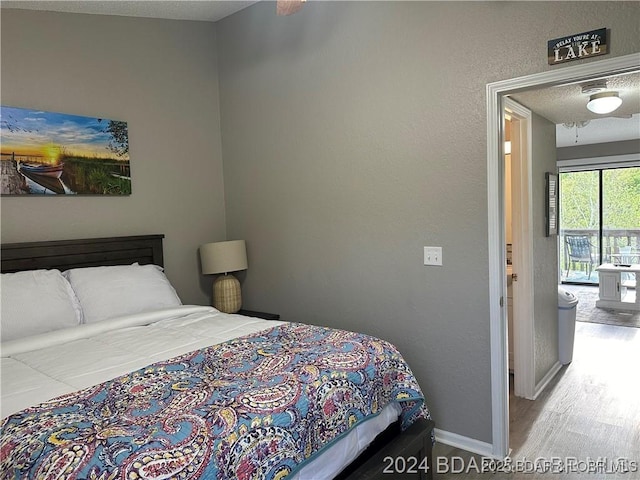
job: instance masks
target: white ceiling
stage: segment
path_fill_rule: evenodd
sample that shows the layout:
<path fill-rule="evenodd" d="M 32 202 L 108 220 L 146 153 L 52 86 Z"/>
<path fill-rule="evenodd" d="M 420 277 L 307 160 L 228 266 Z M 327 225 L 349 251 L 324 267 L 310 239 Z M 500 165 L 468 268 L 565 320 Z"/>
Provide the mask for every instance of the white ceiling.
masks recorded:
<path fill-rule="evenodd" d="M 605 116 L 592 113 L 586 107 L 590 95 L 582 93 L 582 86 L 593 81 L 551 87 L 521 92 L 509 96 L 523 105 L 557 125 L 557 146 L 561 147 L 629 140 L 640 138 L 640 71 L 606 78 L 607 91 L 613 90 L 618 92 L 623 101 L 622 105 L 615 111 Z M 567 128 L 562 124 L 589 121 L 587 125 L 577 128 L 578 137 L 576 143 L 576 127 Z"/>
<path fill-rule="evenodd" d="M 618 91 L 624 103 L 613 115 L 633 116 L 627 119 L 615 118 L 603 118 L 590 112 L 585 108 L 589 97 L 581 92 L 581 84 L 566 85 L 522 92 L 511 95 L 512 98 L 557 125 L 557 142 L 559 147 L 576 145 L 576 128 L 564 128 L 563 123 L 590 120 L 589 124 L 578 130 L 578 145 L 616 141 L 640 138 L 640 73 L 608 78 L 608 89 Z M 210 21 L 215 22 L 261 0 L 195 0 L 170 1 L 166 0 L 44 0 L 40 1 L 24 0 L 2 0 L 0 4 L 2 8 L 11 8 L 78 13 L 128 16 L 184 20 Z"/>
<path fill-rule="evenodd" d="M 573 127 L 562 124 L 557 124 L 556 129 L 556 143 L 557 147 L 563 147 L 630 140 L 632 140 L 640 138 L 640 114 L 634 114 L 631 119 L 625 118 L 610 117 L 592 120 L 588 124 L 583 127 Z"/>
<path fill-rule="evenodd" d="M 41 1 L 21 0 L 2 0 L 1 8 L 12 8 L 73 13 L 98 14 L 169 19 L 207 21 L 217 21 L 257 2 L 257 0 L 221 0 L 217 1 L 201 0 L 192 1 L 144 0 L 133 1 L 129 0 L 75 0 L 71 1 L 63 0 L 45 0 Z"/>
<path fill-rule="evenodd" d="M 586 107 L 590 95 L 582 93 L 583 85 L 593 84 L 594 80 L 526 91 L 511 95 L 513 99 L 556 124 L 573 121 L 592 120 L 604 117 L 590 112 Z M 606 82 L 606 91 L 616 91 L 623 101 L 622 105 L 610 115 L 619 116 L 627 116 L 640 113 L 640 72 L 612 76 L 598 81 Z"/>

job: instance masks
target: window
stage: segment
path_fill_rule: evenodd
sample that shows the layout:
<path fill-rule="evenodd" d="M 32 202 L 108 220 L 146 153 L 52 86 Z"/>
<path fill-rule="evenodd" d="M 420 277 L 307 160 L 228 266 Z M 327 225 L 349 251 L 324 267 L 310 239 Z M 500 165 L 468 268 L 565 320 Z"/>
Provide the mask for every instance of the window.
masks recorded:
<path fill-rule="evenodd" d="M 588 170 L 560 172 L 560 258 L 561 278 L 563 283 L 575 283 L 598 284 L 598 276 L 596 267 L 603 263 L 640 263 L 640 167 L 607 168 L 601 167 Z"/>

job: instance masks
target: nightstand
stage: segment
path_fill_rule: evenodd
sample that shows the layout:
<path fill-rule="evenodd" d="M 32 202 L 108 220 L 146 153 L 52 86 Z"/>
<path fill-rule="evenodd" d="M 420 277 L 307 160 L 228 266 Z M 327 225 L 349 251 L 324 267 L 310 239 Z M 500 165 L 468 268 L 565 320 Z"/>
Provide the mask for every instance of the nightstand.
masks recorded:
<path fill-rule="evenodd" d="M 279 320 L 281 315 L 263 312 L 248 310 L 244 309 L 240 309 L 237 313 L 238 314 L 246 316 L 255 317 L 267 320 Z"/>

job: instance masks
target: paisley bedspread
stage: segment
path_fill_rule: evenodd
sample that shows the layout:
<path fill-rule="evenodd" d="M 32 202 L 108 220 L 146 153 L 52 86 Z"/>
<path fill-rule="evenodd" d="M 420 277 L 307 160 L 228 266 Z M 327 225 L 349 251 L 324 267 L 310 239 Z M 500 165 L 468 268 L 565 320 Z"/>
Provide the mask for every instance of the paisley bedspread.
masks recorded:
<path fill-rule="evenodd" d="M 421 391 L 410 369 L 392 344 L 361 334 L 301 324 L 289 323 L 163 361 L 93 387 L 59 397 L 7 417 L 2 424 L 0 465 L 3 479 L 165 479 L 280 479 L 300 468 L 310 457 L 342 436 L 348 429 L 374 415 L 390 402 L 399 402 L 402 409 L 401 422 L 404 429 L 418 418 L 429 416 Z"/>

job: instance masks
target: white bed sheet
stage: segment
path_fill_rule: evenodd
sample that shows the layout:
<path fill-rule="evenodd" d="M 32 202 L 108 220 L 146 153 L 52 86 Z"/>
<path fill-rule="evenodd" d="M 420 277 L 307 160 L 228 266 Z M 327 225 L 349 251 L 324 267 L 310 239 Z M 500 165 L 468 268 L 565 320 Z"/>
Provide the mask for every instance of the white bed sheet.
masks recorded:
<path fill-rule="evenodd" d="M 146 366 L 184 353 L 270 328 L 282 322 L 222 313 L 212 307 L 192 306 L 182 306 L 158 311 L 133 315 L 2 343 L 1 350 L 1 414 L 3 418 L 9 415 L 57 396 L 95 385 Z M 397 419 L 401 409 L 397 404 L 390 404 L 376 417 L 361 424 L 329 449 L 320 458 L 304 466 L 293 479 L 301 480 L 333 477 L 355 458 L 378 434 Z"/>

